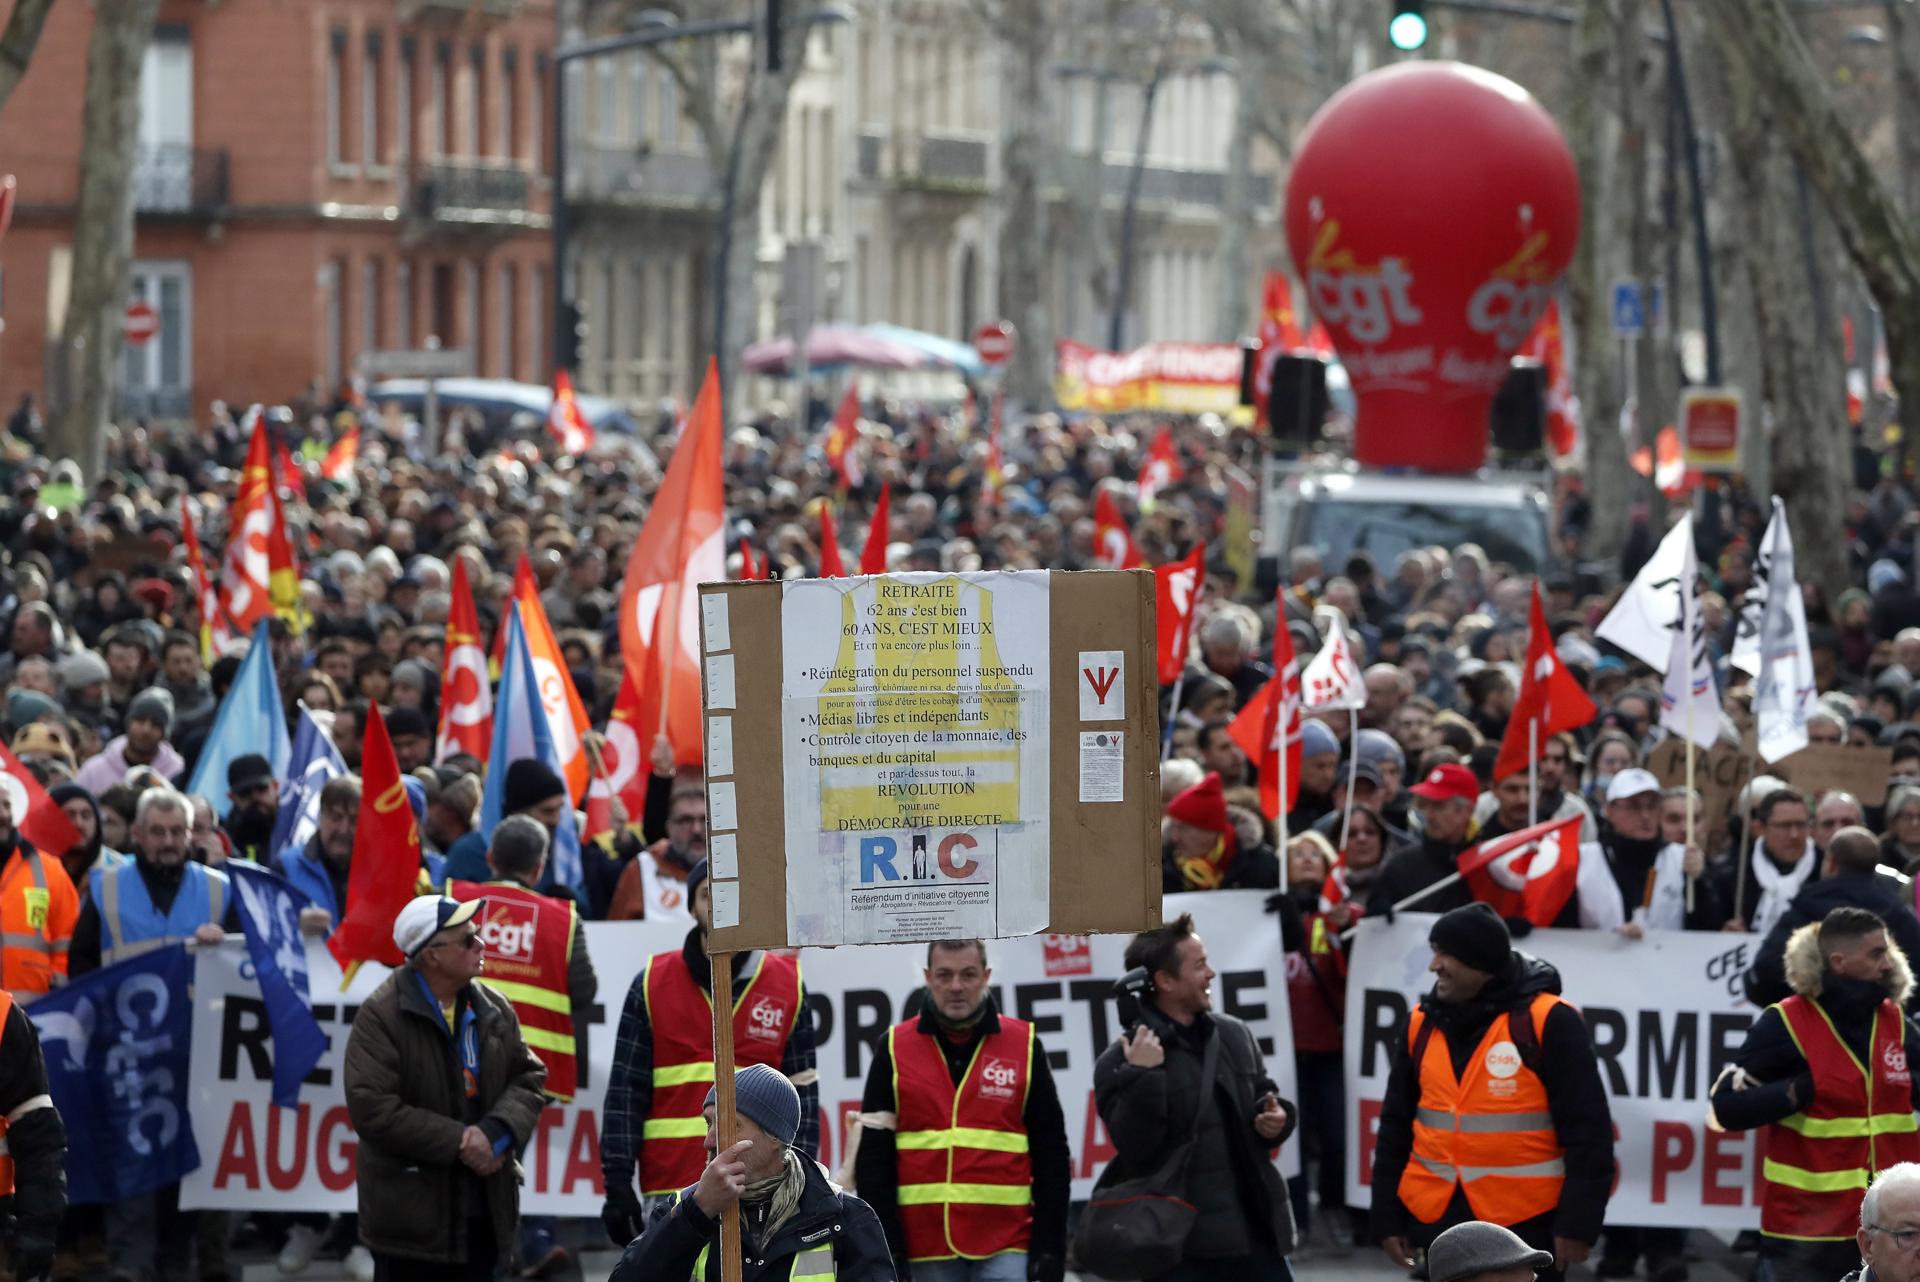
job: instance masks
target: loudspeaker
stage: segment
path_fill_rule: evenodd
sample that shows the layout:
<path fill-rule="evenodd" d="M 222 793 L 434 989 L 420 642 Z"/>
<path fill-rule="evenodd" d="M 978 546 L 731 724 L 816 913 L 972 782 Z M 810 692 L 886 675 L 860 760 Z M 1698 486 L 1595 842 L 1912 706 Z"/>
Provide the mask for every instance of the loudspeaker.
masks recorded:
<path fill-rule="evenodd" d="M 1277 440 L 1310 443 L 1318 439 L 1331 406 L 1327 388 L 1327 364 L 1321 359 L 1283 354 L 1276 357 L 1272 365 L 1269 396 L 1269 422 L 1271 435 Z"/>
<path fill-rule="evenodd" d="M 1489 407 L 1492 445 L 1497 452 L 1508 454 L 1536 454 L 1544 447 L 1546 376 L 1543 366 L 1536 362 L 1515 361 Z"/>

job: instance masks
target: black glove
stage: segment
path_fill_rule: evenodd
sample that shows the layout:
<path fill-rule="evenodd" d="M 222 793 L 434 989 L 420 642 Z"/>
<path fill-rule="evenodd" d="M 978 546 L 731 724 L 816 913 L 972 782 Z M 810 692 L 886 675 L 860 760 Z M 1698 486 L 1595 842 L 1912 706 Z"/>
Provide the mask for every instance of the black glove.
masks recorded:
<path fill-rule="evenodd" d="M 1288 892 L 1277 891 L 1264 898 L 1264 911 L 1268 914 L 1280 914 L 1289 900 Z M 1031 1256 L 1029 1262 L 1030 1273 L 1033 1261 Z"/>
<path fill-rule="evenodd" d="M 616 1247 L 624 1248 L 641 1235 L 645 1227 L 645 1213 L 640 1201 L 630 1188 L 621 1187 L 610 1191 L 602 1211 L 603 1224 L 610 1239 Z"/>
<path fill-rule="evenodd" d="M 9 1253 L 12 1276 L 19 1282 L 39 1282 L 50 1274 L 55 1256 L 55 1244 L 53 1240 L 22 1232 L 10 1244 Z"/>
<path fill-rule="evenodd" d="M 1059 1256 L 1043 1254 L 1029 1254 L 1027 1269 L 1028 1282 L 1063 1282 L 1065 1271 L 1064 1259 Z"/>

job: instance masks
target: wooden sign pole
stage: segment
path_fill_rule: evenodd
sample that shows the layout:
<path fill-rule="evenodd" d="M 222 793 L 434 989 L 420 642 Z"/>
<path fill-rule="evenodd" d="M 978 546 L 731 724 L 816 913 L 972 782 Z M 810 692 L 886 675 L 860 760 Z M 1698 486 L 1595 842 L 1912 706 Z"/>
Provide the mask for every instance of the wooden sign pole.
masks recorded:
<path fill-rule="evenodd" d="M 718 1134 L 716 1152 L 725 1153 L 735 1141 L 735 1055 L 733 1041 L 733 953 L 721 952 L 711 955 L 714 1022 L 713 1037 L 716 1107 Z M 740 1210 L 737 1200 L 725 1210 L 721 1219 L 720 1254 L 722 1265 L 722 1282 L 742 1282 L 742 1248 Z"/>

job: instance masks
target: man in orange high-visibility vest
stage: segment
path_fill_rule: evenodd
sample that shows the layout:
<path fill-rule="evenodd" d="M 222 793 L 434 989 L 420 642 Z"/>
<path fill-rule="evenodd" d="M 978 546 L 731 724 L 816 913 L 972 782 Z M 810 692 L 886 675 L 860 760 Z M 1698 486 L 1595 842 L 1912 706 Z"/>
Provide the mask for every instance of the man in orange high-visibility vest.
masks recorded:
<path fill-rule="evenodd" d="M 896 1260 L 908 1260 L 915 1282 L 1059 1282 L 1063 1276 L 1071 1164 L 1064 1117 L 1045 1054 L 1031 1024 L 1000 1014 L 988 987 L 991 976 L 984 940 L 971 939 L 930 943 L 925 971 L 926 997 L 918 1016 L 895 1025 L 878 1040 L 862 1099 L 862 1134 L 855 1165 L 855 1185 L 879 1217 Z"/>
<path fill-rule="evenodd" d="M 1576 1008 L 1559 997 L 1560 979 L 1553 967 L 1513 950 L 1509 928 L 1487 904 L 1475 903 L 1442 914 L 1431 929 L 1433 988 L 1419 1003 L 1395 1052 L 1382 1104 L 1374 1160 L 1371 1209 L 1373 1233 L 1396 1266 L 1412 1267 L 1415 1254 L 1451 1226 L 1475 1219 L 1505 1226 L 1555 1260 L 1539 1277 L 1558 1282 L 1570 1264 L 1585 1260 L 1599 1236 L 1614 1173 L 1612 1127 L 1607 1098 L 1584 1022 Z"/>
<path fill-rule="evenodd" d="M 1784 950 L 1784 972 L 1793 995 L 1761 1012 L 1731 1064 L 1719 1075 L 1711 1095 L 1712 1117 L 1730 1131 L 1766 1127 L 1762 1173 L 1760 1262 L 1776 1282 L 1833 1278 L 1858 1265 L 1862 1202 L 1873 1175 L 1895 1164 L 1920 1160 L 1911 1069 L 1920 1039 L 1901 1013 L 1913 981 L 1905 956 L 1890 943 L 1882 919 L 1861 908 L 1841 907 L 1794 931 Z"/>

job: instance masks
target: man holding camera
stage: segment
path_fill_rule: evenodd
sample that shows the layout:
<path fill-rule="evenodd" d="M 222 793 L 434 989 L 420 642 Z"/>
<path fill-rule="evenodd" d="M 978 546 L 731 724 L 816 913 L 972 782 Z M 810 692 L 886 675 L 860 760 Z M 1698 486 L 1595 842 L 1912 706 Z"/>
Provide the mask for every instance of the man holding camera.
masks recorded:
<path fill-rule="evenodd" d="M 1145 971 L 1146 985 L 1132 1029 L 1103 1052 L 1095 1067 L 1096 1105 L 1116 1149 L 1114 1177 L 1127 1180 L 1156 1172 L 1176 1147 L 1192 1139 L 1194 1146 L 1187 1170 L 1186 1197 L 1199 1211 L 1183 1247 L 1181 1263 L 1157 1282 L 1205 1282 L 1227 1276 L 1242 1282 L 1290 1282 L 1293 1275 L 1285 1258 L 1294 1248 L 1294 1225 L 1286 1186 L 1270 1157 L 1293 1131 L 1297 1116 L 1266 1071 L 1256 1039 L 1243 1021 L 1212 1009 L 1211 982 L 1215 976 L 1189 913 L 1170 924 L 1135 936 L 1123 959 L 1129 970 Z M 1213 1081 L 1202 1080 L 1209 1059 L 1215 1063 Z M 1216 1041 L 1218 1050 L 1209 1058 L 1208 1043 Z"/>

